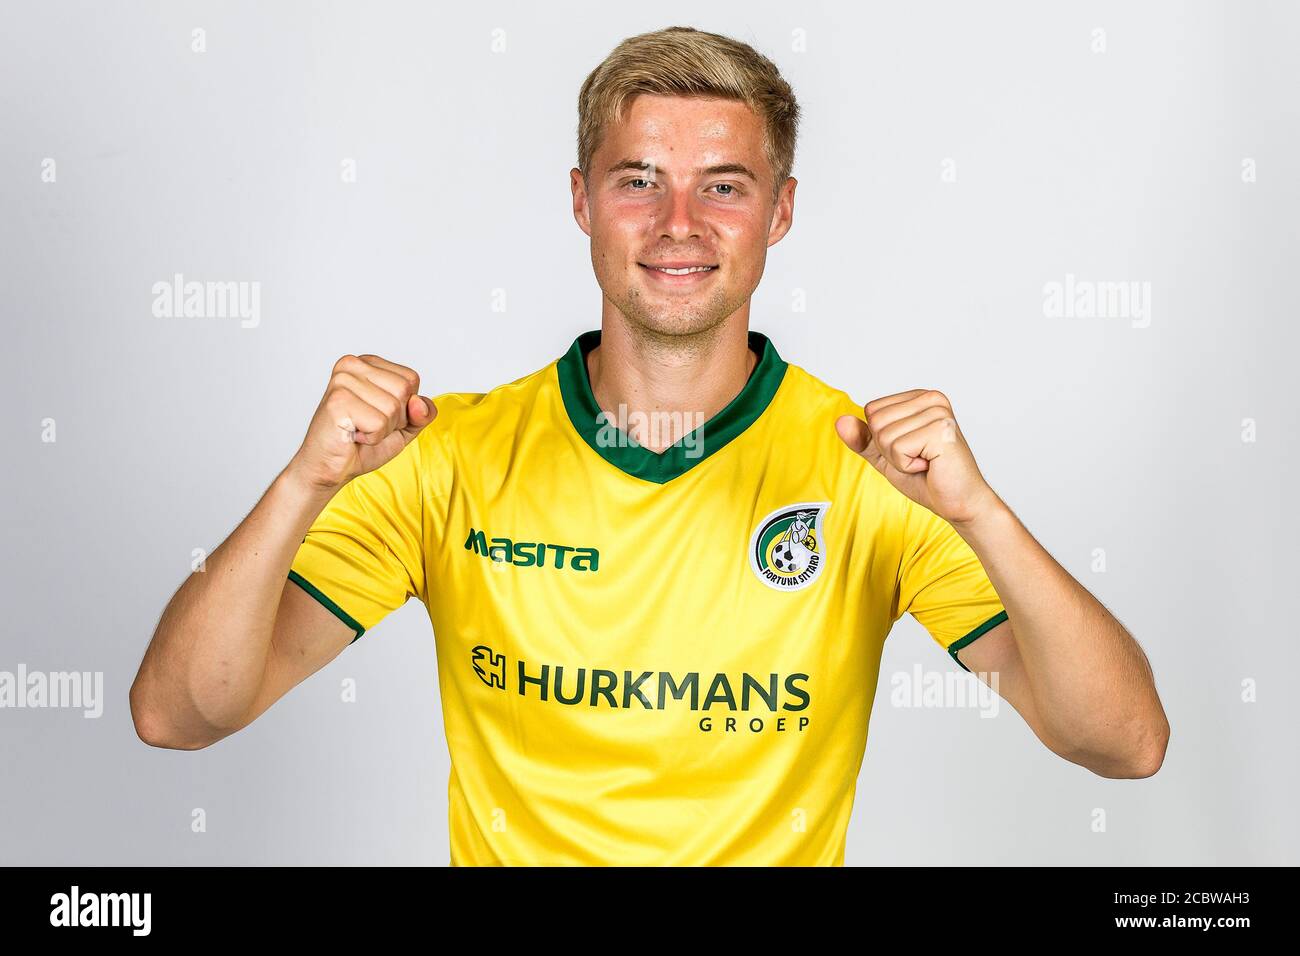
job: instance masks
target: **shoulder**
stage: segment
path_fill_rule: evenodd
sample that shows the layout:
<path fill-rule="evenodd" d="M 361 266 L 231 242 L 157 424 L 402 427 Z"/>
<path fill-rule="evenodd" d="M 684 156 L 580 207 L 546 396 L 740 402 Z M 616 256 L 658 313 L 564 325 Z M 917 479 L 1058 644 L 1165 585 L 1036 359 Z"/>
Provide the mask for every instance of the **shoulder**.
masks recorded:
<path fill-rule="evenodd" d="M 902 523 L 906 517 L 910 500 L 891 484 L 877 468 L 845 444 L 836 430 L 836 420 L 845 415 L 865 420 L 864 406 L 844 389 L 826 381 L 801 366 L 790 363 L 775 404 L 779 417 L 778 428 L 785 433 L 800 427 L 819 437 L 810 443 L 809 454 L 818 456 L 835 487 L 848 490 L 862 514 L 873 521 Z"/>
<path fill-rule="evenodd" d="M 450 466 L 455 448 L 487 448 L 497 439 L 509 441 L 511 436 L 517 435 L 521 423 L 533 418 L 539 404 L 548 402 L 555 387 L 555 359 L 544 366 L 485 392 L 449 391 L 431 396 L 438 415 L 420 434 L 417 441 L 426 472 Z"/>
<path fill-rule="evenodd" d="M 457 435 L 473 430 L 502 417 L 515 417 L 527 413 L 554 385 L 556 360 L 552 360 L 542 367 L 486 392 L 449 391 L 432 396 L 438 415 L 425 431 L 445 435 Z"/>
<path fill-rule="evenodd" d="M 789 405 L 806 407 L 821 413 L 848 414 L 863 418 L 863 407 L 844 390 L 829 383 L 797 364 L 787 362 L 787 369 L 781 389 L 788 392 Z"/>

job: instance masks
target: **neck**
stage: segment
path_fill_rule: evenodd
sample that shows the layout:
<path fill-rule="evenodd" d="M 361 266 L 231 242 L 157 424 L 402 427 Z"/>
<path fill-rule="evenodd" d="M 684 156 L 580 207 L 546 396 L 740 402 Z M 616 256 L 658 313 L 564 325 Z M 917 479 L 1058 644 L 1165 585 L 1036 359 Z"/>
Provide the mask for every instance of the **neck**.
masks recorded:
<path fill-rule="evenodd" d="M 748 346 L 747 315 L 738 312 L 714 328 L 685 335 L 665 335 L 634 326 L 621 317 L 603 317 L 600 344 L 587 355 L 587 370 L 594 396 L 601 409 L 629 423 L 628 434 L 640 445 L 658 454 L 720 412 L 743 389 L 759 359 Z M 618 416 L 620 405 L 626 410 L 626 416 Z"/>

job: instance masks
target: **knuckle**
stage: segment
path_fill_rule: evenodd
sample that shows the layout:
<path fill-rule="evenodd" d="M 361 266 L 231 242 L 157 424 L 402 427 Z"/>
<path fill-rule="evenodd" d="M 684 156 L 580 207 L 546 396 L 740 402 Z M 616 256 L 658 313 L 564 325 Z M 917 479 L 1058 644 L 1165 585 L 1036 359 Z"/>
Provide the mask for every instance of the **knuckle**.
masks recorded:
<path fill-rule="evenodd" d="M 402 380 L 406 387 L 411 388 L 418 388 L 419 380 L 418 374 L 412 369 L 406 366 L 392 362 L 391 370 Z"/>

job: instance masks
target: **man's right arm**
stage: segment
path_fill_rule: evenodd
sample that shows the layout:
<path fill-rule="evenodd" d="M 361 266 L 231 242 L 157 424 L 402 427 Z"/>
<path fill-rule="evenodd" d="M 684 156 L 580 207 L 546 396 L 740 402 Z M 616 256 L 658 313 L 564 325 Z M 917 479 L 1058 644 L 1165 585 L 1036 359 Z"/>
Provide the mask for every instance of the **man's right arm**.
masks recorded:
<path fill-rule="evenodd" d="M 418 395 L 419 377 L 409 369 L 370 355 L 341 358 L 300 449 L 239 526 L 205 561 L 205 570 L 191 574 L 166 606 L 130 692 L 131 711 L 138 735 L 151 746 L 199 750 L 248 725 L 289 690 L 333 659 L 354 638 L 353 630 L 287 577 L 298 549 L 317 516 L 349 479 L 382 466 L 411 441 L 437 414 L 432 402 Z"/>

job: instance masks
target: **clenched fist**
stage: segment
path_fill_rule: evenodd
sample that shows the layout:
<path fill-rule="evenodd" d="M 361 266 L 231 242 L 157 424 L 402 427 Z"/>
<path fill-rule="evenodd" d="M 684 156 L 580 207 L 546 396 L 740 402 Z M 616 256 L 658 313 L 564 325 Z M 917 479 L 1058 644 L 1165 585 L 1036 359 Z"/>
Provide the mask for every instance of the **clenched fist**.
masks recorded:
<path fill-rule="evenodd" d="M 866 422 L 848 414 L 836 419 L 836 430 L 847 446 L 871 463 L 899 491 L 952 524 L 969 523 L 997 505 L 999 499 L 982 475 L 956 421 L 948 398 L 936 390 L 915 389 L 871 400 L 864 407 Z"/>
<path fill-rule="evenodd" d="M 343 356 L 335 363 L 329 385 L 309 427 L 305 438 L 289 467 L 315 487 L 337 490 L 356 476 L 375 470 L 397 455 L 438 413 L 433 401 L 418 394 L 419 376 L 413 370 L 371 354 Z"/>

